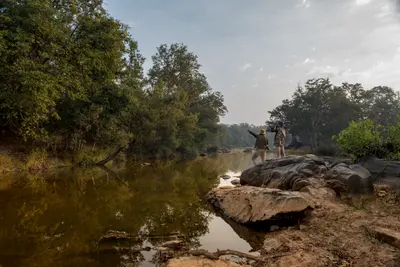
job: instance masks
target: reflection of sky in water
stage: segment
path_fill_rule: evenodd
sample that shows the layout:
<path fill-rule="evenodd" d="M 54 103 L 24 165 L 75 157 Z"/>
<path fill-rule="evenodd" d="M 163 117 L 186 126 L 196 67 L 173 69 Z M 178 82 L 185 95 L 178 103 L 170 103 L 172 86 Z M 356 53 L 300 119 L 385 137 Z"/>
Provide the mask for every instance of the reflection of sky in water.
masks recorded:
<path fill-rule="evenodd" d="M 227 249 L 231 249 L 246 252 L 250 251 L 251 247 L 247 242 L 239 237 L 233 230 L 222 218 L 214 216 L 209 224 L 209 233 L 201 237 L 200 238 L 201 248 L 211 251 L 217 251 L 217 249 L 222 250 Z"/>
<path fill-rule="evenodd" d="M 232 185 L 231 181 L 240 178 L 241 172 L 234 172 L 229 170 L 223 175 L 227 175 L 231 177 L 228 179 L 219 178 L 219 182 L 218 187 L 225 186 L 230 186 Z"/>

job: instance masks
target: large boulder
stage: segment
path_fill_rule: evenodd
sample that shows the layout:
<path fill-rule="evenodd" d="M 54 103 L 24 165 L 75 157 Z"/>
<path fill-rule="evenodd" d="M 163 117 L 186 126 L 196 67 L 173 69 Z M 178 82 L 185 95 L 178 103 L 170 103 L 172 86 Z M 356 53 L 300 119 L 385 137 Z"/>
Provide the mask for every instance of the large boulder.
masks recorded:
<path fill-rule="evenodd" d="M 368 156 L 361 158 L 357 163 L 362 166 L 366 169 L 371 173 L 372 181 L 377 184 L 387 184 L 391 186 L 395 191 L 400 191 L 400 161 L 388 161 L 372 156 Z"/>
<path fill-rule="evenodd" d="M 282 191 L 278 189 L 264 188 L 248 186 L 228 189 L 213 189 L 208 193 L 207 198 L 213 206 L 225 216 L 239 223 L 248 224 L 267 222 L 277 225 L 296 223 L 298 219 L 304 217 L 309 210 L 313 209 L 313 204 L 299 192 Z"/>
<path fill-rule="evenodd" d="M 240 179 L 242 185 L 247 185 L 272 188 L 276 188 L 284 190 L 299 190 L 304 187 L 310 185 L 308 178 L 313 177 L 317 177 L 327 172 L 327 165 L 325 161 L 313 155 L 308 155 L 304 156 L 290 156 L 278 159 L 271 159 L 264 162 L 242 172 Z"/>
<path fill-rule="evenodd" d="M 345 192 L 354 194 L 355 193 L 365 193 L 372 192 L 373 188 L 371 175 L 368 170 L 358 164 L 354 165 L 347 165 L 344 163 L 339 163 L 329 170 L 324 177 L 329 186 L 339 193 Z"/>

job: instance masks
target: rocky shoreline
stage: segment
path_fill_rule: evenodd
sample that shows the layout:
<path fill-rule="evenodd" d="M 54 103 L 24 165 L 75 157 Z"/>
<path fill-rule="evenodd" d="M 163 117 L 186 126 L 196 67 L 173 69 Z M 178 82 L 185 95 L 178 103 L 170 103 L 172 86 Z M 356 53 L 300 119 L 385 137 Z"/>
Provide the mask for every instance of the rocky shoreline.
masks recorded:
<path fill-rule="evenodd" d="M 271 232 L 266 234 L 262 247 L 253 248 L 259 252 L 259 257 L 234 254 L 243 260 L 234 262 L 223 258 L 224 253 L 189 253 L 166 262 L 166 266 L 203 266 L 208 263 L 212 266 L 354 266 L 400 266 L 400 211 L 398 195 L 394 193 L 400 186 L 400 162 L 387 162 L 373 157 L 361 159 L 356 165 L 345 161 L 331 161 L 311 155 L 291 156 L 281 159 L 272 159 L 244 171 L 240 177 L 240 184 L 216 188 L 208 193 L 207 199 L 222 217 L 245 227 L 257 227 Z"/>

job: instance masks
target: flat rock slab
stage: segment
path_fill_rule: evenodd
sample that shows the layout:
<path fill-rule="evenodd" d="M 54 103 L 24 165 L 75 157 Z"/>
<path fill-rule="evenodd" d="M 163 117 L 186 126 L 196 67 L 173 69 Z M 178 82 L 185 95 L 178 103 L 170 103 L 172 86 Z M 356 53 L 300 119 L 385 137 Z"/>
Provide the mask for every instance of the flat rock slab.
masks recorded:
<path fill-rule="evenodd" d="M 277 189 L 253 187 L 254 186 L 242 186 L 242 187 L 227 189 L 214 189 L 208 193 L 207 198 L 214 207 L 229 218 L 239 223 L 247 224 L 270 221 L 293 220 L 292 216 L 299 217 L 304 216 L 308 210 L 313 209 L 313 204 L 299 192 L 289 191 L 284 191 Z"/>
<path fill-rule="evenodd" d="M 272 188 L 276 188 L 284 190 L 295 190 L 297 191 L 306 186 L 311 185 L 307 178 L 314 177 L 319 177 L 327 172 L 327 163 L 322 159 L 310 154 L 305 156 L 290 156 L 278 159 L 271 159 L 246 170 L 241 174 L 240 181 L 242 185 L 247 185 Z"/>
<path fill-rule="evenodd" d="M 370 235 L 376 238 L 399 249 L 400 249 L 400 232 L 385 228 L 373 226 L 367 226 L 366 229 Z"/>

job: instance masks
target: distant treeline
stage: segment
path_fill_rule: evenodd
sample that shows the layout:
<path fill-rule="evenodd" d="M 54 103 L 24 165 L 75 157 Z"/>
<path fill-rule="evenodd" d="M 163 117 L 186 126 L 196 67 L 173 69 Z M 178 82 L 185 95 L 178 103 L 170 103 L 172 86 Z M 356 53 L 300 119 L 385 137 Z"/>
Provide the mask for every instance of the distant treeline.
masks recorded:
<path fill-rule="evenodd" d="M 273 148 L 273 142 L 275 133 L 269 132 L 266 126 L 262 126 L 250 125 L 246 123 L 242 123 L 238 124 L 233 124 L 229 125 L 223 124 L 220 125 L 220 130 L 218 138 L 218 146 L 222 148 L 234 148 L 249 147 L 253 147 L 256 139 L 247 131 L 249 130 L 257 134 L 259 133 L 261 128 L 267 129 L 267 136 L 270 148 Z M 287 136 L 286 143 L 291 142 L 291 135 L 289 132 Z"/>

